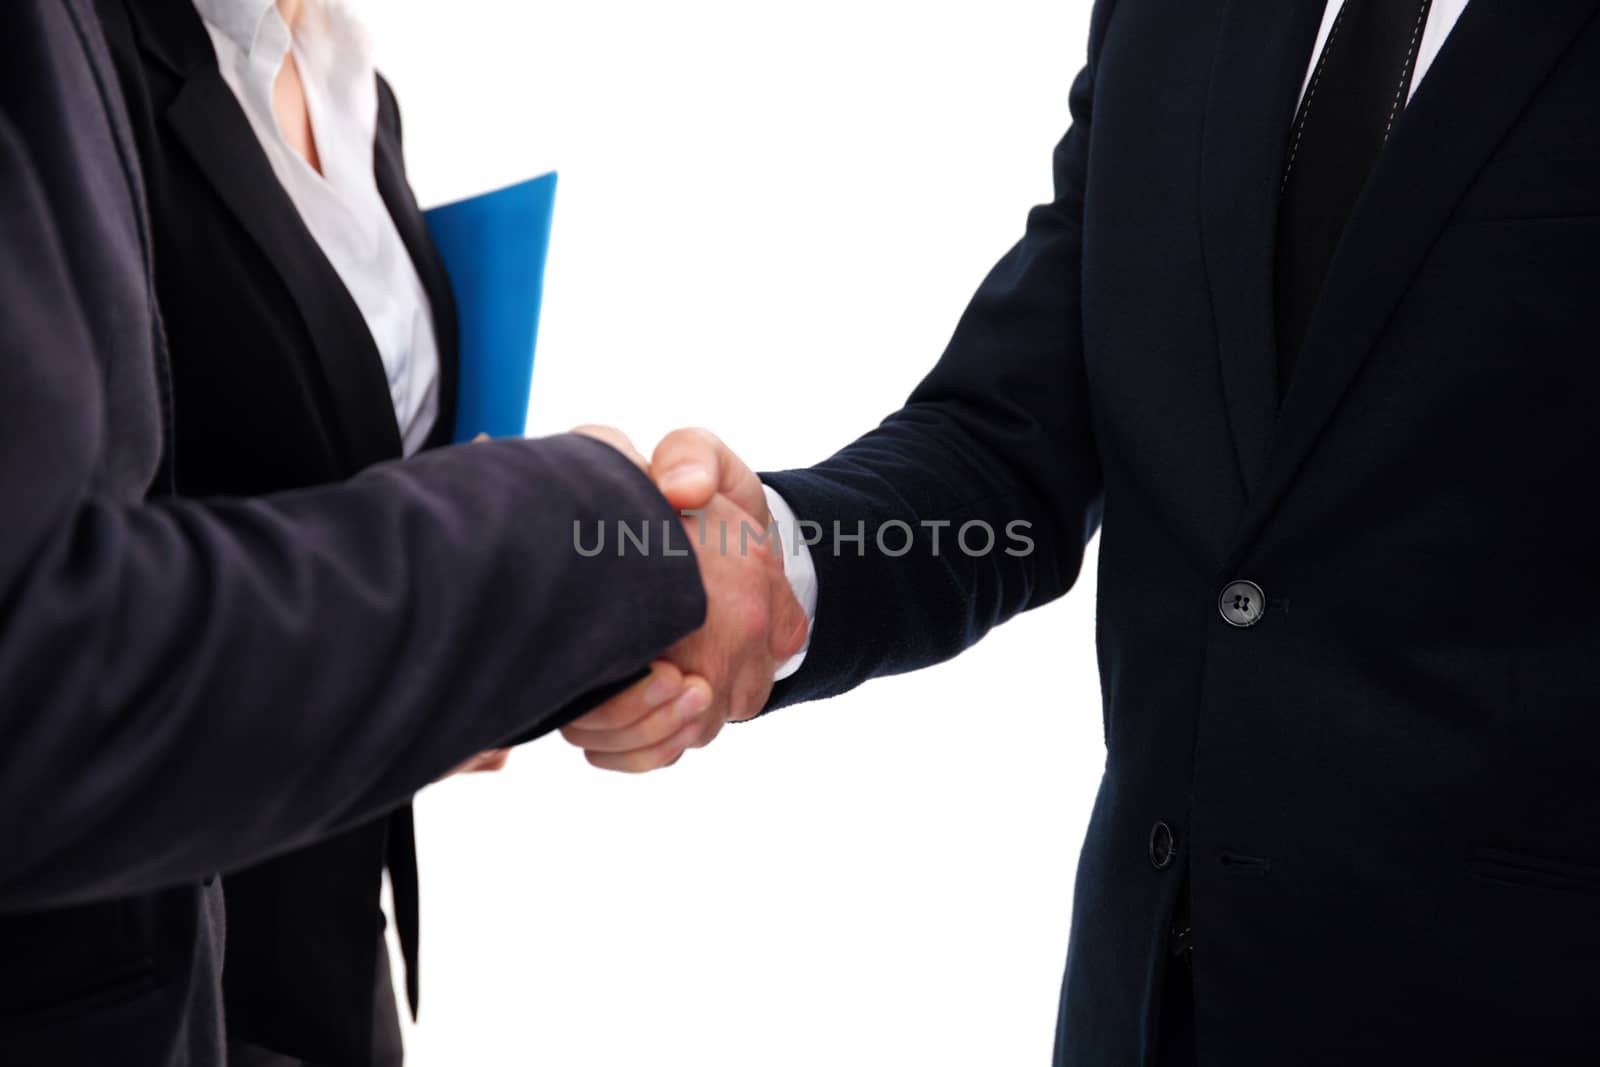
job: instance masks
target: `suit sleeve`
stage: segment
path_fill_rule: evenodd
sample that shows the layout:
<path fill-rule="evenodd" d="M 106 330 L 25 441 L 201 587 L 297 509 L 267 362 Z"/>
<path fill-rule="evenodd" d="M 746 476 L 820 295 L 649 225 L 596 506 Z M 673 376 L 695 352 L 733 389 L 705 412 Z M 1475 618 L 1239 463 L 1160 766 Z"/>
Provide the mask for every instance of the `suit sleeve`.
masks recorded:
<path fill-rule="evenodd" d="M 1070 101 L 1073 123 L 1054 154 L 1054 200 L 1031 211 L 1024 237 L 993 269 L 968 306 L 944 355 L 904 405 L 878 427 L 818 466 L 763 476 L 789 503 L 814 544 L 818 599 L 810 646 L 800 671 L 776 687 L 772 707 L 835 696 L 872 678 L 915 670 L 956 656 L 1006 619 L 1063 595 L 1077 578 L 1086 544 L 1099 526 L 1102 485 L 1084 367 L 1081 286 L 1085 180 L 1097 51 L 1112 5 L 1096 4 L 1088 63 L 1073 85 Z"/>
<path fill-rule="evenodd" d="M 130 504 L 95 491 L 108 440 L 105 392 L 55 230 L 24 142 L 0 114 L 0 397 L 0 643 L 0 912 L 61 905 L 161 888 L 252 863 L 393 807 L 466 757 L 511 738 L 555 726 L 597 688 L 622 681 L 701 622 L 706 606 L 693 553 L 666 555 L 660 539 L 682 528 L 647 479 L 619 454 L 583 437 L 473 445 L 373 469 L 345 486 L 245 502 Z M 576 549 L 575 524 L 592 547 L 598 523 L 652 528 L 656 552 L 586 556 Z"/>

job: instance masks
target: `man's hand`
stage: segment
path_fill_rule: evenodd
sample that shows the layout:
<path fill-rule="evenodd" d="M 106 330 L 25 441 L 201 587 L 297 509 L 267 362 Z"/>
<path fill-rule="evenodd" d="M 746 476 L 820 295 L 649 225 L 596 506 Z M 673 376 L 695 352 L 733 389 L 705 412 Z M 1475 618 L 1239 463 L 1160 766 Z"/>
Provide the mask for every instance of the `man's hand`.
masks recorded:
<path fill-rule="evenodd" d="M 714 701 L 711 687 L 704 677 L 683 674 L 676 665 L 664 661 L 653 664 L 649 675 L 618 696 L 561 730 L 568 742 L 584 750 L 591 764 L 606 769 L 638 773 L 667 765 L 680 757 L 689 744 L 677 744 L 680 735 L 697 728 Z"/>
<path fill-rule="evenodd" d="M 651 472 L 649 461 L 636 449 L 631 440 L 621 430 L 605 425 L 588 424 L 576 428 L 571 432 L 597 440 L 610 446 L 625 456 L 647 474 Z"/>
<path fill-rule="evenodd" d="M 664 658 L 709 687 L 701 708 L 692 710 L 702 691 L 686 682 L 682 707 L 660 708 L 641 723 L 613 701 L 562 731 L 569 741 L 584 749 L 591 763 L 605 768 L 636 773 L 671 766 L 689 749 L 709 745 L 726 723 L 754 717 L 766 705 L 776 669 L 803 647 L 809 624 L 784 575 L 781 542 L 772 535 L 764 493 L 757 477 L 712 434 L 691 429 L 670 435 L 658 448 L 650 469 L 670 502 L 685 512 L 684 523 L 698 558 L 709 603 L 706 626 L 666 652 Z M 582 431 L 629 453 L 632 446 L 616 431 L 586 428 Z"/>

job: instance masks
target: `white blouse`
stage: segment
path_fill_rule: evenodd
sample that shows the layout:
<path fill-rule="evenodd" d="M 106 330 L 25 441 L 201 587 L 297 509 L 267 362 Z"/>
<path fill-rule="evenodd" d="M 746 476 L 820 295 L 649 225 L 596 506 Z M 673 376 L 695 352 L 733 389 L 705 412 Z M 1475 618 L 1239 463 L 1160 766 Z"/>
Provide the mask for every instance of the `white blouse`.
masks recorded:
<path fill-rule="evenodd" d="M 293 34 L 272 0 L 193 0 L 215 46 L 222 78 L 237 98 L 278 179 L 361 312 L 382 359 L 405 455 L 419 450 L 438 419 L 439 356 L 428 295 L 378 189 L 373 166 L 378 104 L 376 74 L 370 39 L 360 22 L 341 0 L 308 0 Z M 283 137 L 273 107 L 274 85 L 292 47 L 299 72 L 323 172 L 319 174 Z"/>

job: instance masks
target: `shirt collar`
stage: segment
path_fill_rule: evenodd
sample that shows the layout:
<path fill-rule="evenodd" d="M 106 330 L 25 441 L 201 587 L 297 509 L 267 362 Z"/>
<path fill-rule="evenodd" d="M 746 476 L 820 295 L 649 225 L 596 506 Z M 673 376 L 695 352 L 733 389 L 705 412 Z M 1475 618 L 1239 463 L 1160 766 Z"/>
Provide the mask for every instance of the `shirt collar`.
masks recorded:
<path fill-rule="evenodd" d="M 270 16 L 277 16 L 275 0 L 193 0 L 195 7 L 203 20 L 230 39 L 246 54 L 252 53 L 262 26 Z"/>

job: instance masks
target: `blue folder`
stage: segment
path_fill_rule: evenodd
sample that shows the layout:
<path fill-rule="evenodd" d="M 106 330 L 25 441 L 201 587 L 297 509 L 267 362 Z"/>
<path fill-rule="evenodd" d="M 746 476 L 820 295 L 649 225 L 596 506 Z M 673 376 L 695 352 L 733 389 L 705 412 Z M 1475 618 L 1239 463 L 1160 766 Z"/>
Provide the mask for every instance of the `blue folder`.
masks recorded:
<path fill-rule="evenodd" d="M 454 440 L 462 443 L 484 433 L 492 437 L 521 437 L 525 430 L 557 178 L 553 173 L 489 193 L 425 211 L 425 219 L 453 283 L 460 324 L 460 370 Z"/>

